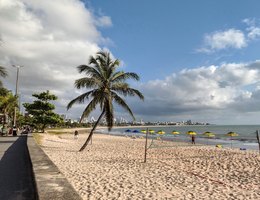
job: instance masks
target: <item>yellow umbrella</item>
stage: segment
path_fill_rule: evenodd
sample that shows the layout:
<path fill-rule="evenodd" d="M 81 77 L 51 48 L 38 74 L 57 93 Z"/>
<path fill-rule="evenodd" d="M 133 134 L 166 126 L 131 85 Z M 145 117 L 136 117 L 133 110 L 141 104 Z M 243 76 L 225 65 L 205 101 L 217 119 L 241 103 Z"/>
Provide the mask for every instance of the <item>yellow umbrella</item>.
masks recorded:
<path fill-rule="evenodd" d="M 208 140 L 210 137 L 215 137 L 215 134 L 211 132 L 207 132 L 209 131 L 205 132 L 204 131 L 203 135 L 207 136 L 208 139 L 207 139 L 207 143 L 208 145 Z"/>
<path fill-rule="evenodd" d="M 230 136 L 231 140 L 231 149 L 232 147 L 232 137 L 238 136 L 238 134 L 234 132 L 229 132 L 225 135 Z"/>
<path fill-rule="evenodd" d="M 192 142 L 192 144 L 195 144 L 195 137 L 194 136 L 198 134 L 194 131 L 188 131 L 187 134 L 191 136 Z"/>
<path fill-rule="evenodd" d="M 180 132 L 173 130 L 172 132 L 173 136 L 174 134 L 175 136 L 180 134 Z"/>
<path fill-rule="evenodd" d="M 173 130 L 172 133 L 172 134 L 176 135 L 181 134 L 177 131 Z"/>
<path fill-rule="evenodd" d="M 154 134 L 156 132 L 154 130 L 150 130 L 148 131 L 150 134 Z"/>
<path fill-rule="evenodd" d="M 227 135 L 228 136 L 232 137 L 237 136 L 238 136 L 238 134 L 234 132 L 228 132 Z"/>
<path fill-rule="evenodd" d="M 198 134 L 194 131 L 188 131 L 187 134 L 190 135 L 196 135 Z"/>
<path fill-rule="evenodd" d="M 157 131 L 157 135 L 158 134 L 162 135 L 166 133 L 162 130 L 158 130 L 160 131 Z"/>
<path fill-rule="evenodd" d="M 214 137 L 216 135 L 214 133 L 210 132 L 206 131 L 208 132 L 205 132 L 202 134 L 208 137 Z"/>
<path fill-rule="evenodd" d="M 146 133 L 146 130 L 141 130 L 141 133 Z"/>

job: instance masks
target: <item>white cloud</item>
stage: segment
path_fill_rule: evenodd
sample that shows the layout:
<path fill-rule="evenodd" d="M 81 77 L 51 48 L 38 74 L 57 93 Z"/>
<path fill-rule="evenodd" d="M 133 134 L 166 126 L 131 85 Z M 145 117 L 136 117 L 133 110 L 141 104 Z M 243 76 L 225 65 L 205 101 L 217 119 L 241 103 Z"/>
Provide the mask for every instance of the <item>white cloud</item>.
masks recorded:
<path fill-rule="evenodd" d="M 222 31 L 218 31 L 210 34 L 206 34 L 205 38 L 204 39 L 204 47 L 199 50 L 201 51 L 208 52 L 212 52 L 223 49 L 230 48 L 234 48 L 239 49 L 244 47 L 247 46 L 247 42 L 244 34 L 242 31 L 234 29 L 228 29 L 230 30 Z"/>
<path fill-rule="evenodd" d="M 91 12 L 85 6 L 80 0 L 64 0 L 46 1 L 24 0 L 1 0 L 0 5 L 0 34 L 2 42 L 0 48 L 0 64 L 7 67 L 9 75 L 4 84 L 10 89 L 14 90 L 16 70 L 10 66 L 14 64 L 25 66 L 20 70 L 20 89 L 22 101 L 27 101 L 30 97 L 32 93 L 48 90 L 55 92 L 59 97 L 61 103 L 57 106 L 59 112 L 65 112 L 65 105 L 68 101 L 77 96 L 74 87 L 74 82 L 79 76 L 75 66 L 82 64 L 87 63 L 89 56 L 95 54 L 108 39 L 103 37 L 96 26 L 112 26 L 111 18 L 107 16 L 101 16 L 97 17 Z M 80 115 L 80 110 L 76 115 Z M 71 113 L 75 112 L 72 108 Z"/>
<path fill-rule="evenodd" d="M 257 20 L 253 18 L 252 19 L 250 18 L 246 18 L 248 19 L 244 19 L 243 22 L 248 26 L 246 30 L 248 32 L 247 35 L 248 39 L 252 40 L 256 39 L 260 37 L 260 27 L 258 27 Z"/>
<path fill-rule="evenodd" d="M 147 115 L 156 120 L 165 120 L 171 118 L 171 117 L 176 120 L 182 116 L 191 118 L 198 119 L 198 115 L 206 121 L 210 121 L 216 117 L 220 118 L 224 118 L 227 113 L 235 115 L 239 114 L 242 109 L 244 114 L 247 112 L 260 112 L 260 98 L 256 97 L 260 95 L 259 89 L 260 79 L 260 62 L 257 61 L 252 63 L 229 63 L 218 66 L 209 66 L 183 70 L 178 73 L 169 76 L 162 80 L 154 80 L 142 85 L 140 90 L 145 94 L 145 104 L 140 105 L 135 102 L 135 110 L 140 116 Z M 217 116 L 209 116 L 208 113 L 216 115 Z"/>
<path fill-rule="evenodd" d="M 108 27 L 112 26 L 112 22 L 110 17 L 108 16 L 101 16 L 103 17 L 99 17 L 96 21 L 96 24 L 97 26 Z"/>
<path fill-rule="evenodd" d="M 203 43 L 202 47 L 196 50 L 197 52 L 206 53 L 211 53 L 222 50 L 234 48 L 232 49 L 240 49 L 248 46 L 249 43 L 256 39 L 260 38 L 260 31 L 259 20 L 254 18 L 247 18 L 242 20 L 242 22 L 248 26 L 244 29 L 246 30 L 241 29 L 241 30 L 232 28 L 224 31 L 216 31 L 212 33 L 206 34 L 205 35 L 203 39 L 204 39 L 204 43 Z"/>
<path fill-rule="evenodd" d="M 251 39 L 255 39 L 259 37 L 260 35 L 260 28 L 258 27 L 251 27 L 247 30 L 249 30 L 248 37 Z"/>
<path fill-rule="evenodd" d="M 256 22 L 256 19 L 254 18 L 246 18 L 241 21 L 246 24 L 248 26 L 254 26 Z"/>

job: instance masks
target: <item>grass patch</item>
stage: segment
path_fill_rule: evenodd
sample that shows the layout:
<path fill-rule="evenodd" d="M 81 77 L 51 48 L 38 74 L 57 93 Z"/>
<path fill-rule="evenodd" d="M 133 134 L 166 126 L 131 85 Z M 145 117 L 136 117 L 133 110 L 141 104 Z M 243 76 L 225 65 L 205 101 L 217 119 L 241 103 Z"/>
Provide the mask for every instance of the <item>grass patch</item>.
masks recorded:
<path fill-rule="evenodd" d="M 38 145 L 42 145 L 43 136 L 41 134 L 37 133 L 33 133 L 33 137 Z"/>

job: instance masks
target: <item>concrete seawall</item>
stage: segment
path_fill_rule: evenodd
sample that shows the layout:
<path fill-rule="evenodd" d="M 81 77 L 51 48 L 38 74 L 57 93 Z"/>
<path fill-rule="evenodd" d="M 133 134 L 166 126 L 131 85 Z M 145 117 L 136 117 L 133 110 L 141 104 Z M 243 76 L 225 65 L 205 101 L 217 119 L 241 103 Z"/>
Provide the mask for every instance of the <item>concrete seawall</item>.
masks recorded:
<path fill-rule="evenodd" d="M 75 190 L 69 183 L 65 177 L 43 151 L 36 143 L 34 139 L 31 135 L 28 135 L 27 143 L 30 156 L 36 185 L 38 195 L 38 199 L 43 200 L 82 200 L 82 199 Z"/>

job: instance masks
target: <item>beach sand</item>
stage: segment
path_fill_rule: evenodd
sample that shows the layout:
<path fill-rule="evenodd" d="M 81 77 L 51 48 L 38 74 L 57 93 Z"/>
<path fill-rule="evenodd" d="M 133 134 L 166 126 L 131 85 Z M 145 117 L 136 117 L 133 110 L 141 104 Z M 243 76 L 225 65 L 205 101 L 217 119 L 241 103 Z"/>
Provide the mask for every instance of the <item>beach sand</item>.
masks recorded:
<path fill-rule="evenodd" d="M 148 150 L 147 159 L 147 163 L 143 163 L 144 157 L 144 149 L 145 139 L 132 139 L 128 137 L 94 134 L 93 143 L 86 148 L 83 152 L 77 152 L 84 142 L 88 134 L 80 134 L 78 140 L 74 139 L 73 134 L 54 135 L 44 134 L 44 138 L 41 147 L 49 157 L 57 166 L 80 195 L 86 200 L 94 200 L 98 199 L 107 200 L 114 199 L 116 200 L 155 199 L 239 199 L 243 200 L 248 199 L 256 200 L 260 198 L 260 155 L 256 152 L 222 149 L 206 146 L 193 146 L 182 143 L 161 141 L 156 141 L 157 148 L 152 148 Z"/>

